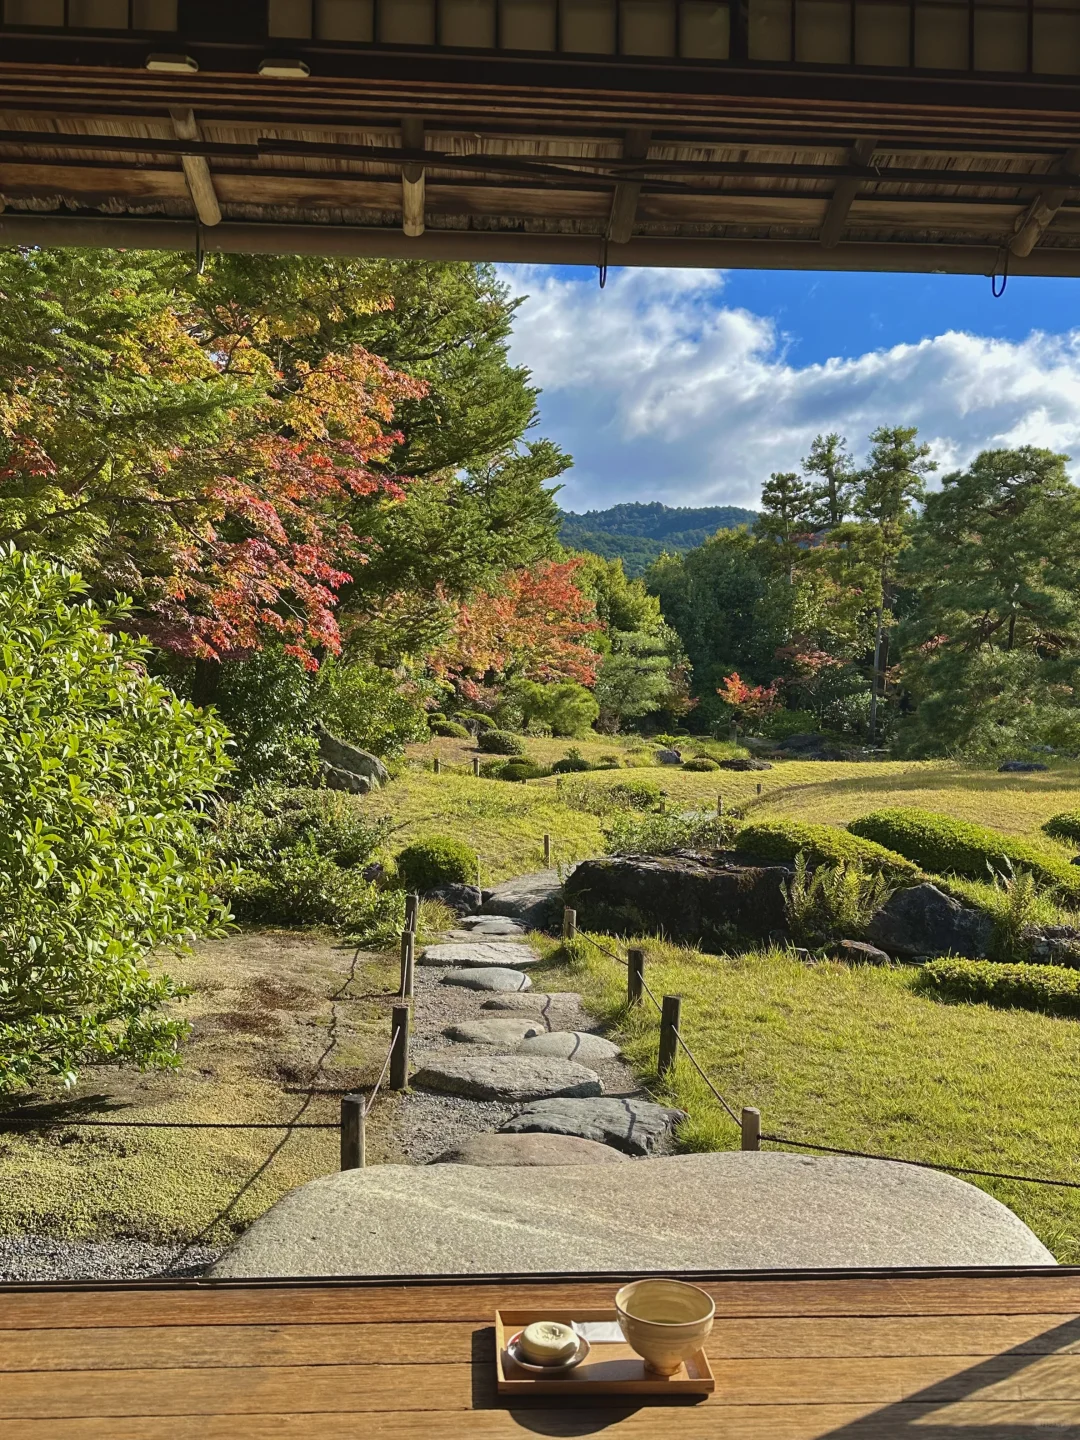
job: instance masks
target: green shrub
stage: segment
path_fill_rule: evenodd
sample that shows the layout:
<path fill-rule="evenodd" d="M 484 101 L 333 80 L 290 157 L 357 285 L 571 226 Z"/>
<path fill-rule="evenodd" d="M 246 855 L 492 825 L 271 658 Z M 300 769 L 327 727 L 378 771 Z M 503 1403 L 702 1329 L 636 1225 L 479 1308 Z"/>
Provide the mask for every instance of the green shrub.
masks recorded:
<path fill-rule="evenodd" d="M 1057 840 L 1069 843 L 1080 844 L 1080 811 L 1066 811 L 1051 817 L 1041 827 L 1046 834 Z"/>
<path fill-rule="evenodd" d="M 219 887 L 239 921 L 288 926 L 327 926 L 351 934 L 368 944 L 388 944 L 402 929 L 405 902 L 400 891 L 382 890 L 365 879 L 360 869 L 342 868 L 310 847 L 300 846 L 276 856 L 258 868 L 238 871 L 226 878 Z"/>
<path fill-rule="evenodd" d="M 100 609 L 85 600 L 81 577 L 33 555 L 0 548 L 0 1051 L 0 1091 L 23 1089 L 45 1074 L 73 1083 L 81 1065 L 131 1063 L 142 1068 L 175 1066 L 187 1026 L 163 1011 L 179 990 L 166 975 L 151 973 L 146 960 L 153 947 L 184 944 L 193 934 L 218 932 L 227 914 L 206 888 L 203 830 L 198 822 L 203 802 L 227 771 L 226 729 L 145 673 L 149 647 L 125 634 L 130 608 L 125 604 Z"/>
<path fill-rule="evenodd" d="M 741 830 L 735 840 L 735 848 L 741 852 L 766 860 L 793 862 L 802 851 L 811 865 L 834 865 L 850 861 L 860 861 L 869 870 L 882 871 L 896 878 L 916 876 L 916 866 L 902 856 L 870 840 L 861 838 L 839 827 L 785 819 L 772 819 L 749 824 Z"/>
<path fill-rule="evenodd" d="M 437 737 L 466 739 L 471 738 L 471 733 L 465 726 L 454 721 L 446 720 L 431 720 L 430 725 L 431 733 Z"/>
<path fill-rule="evenodd" d="M 927 871 L 946 874 L 951 873 L 984 880 L 993 875 L 1010 875 L 1015 867 L 1029 871 L 1040 883 L 1055 887 L 1067 894 L 1080 894 L 1080 873 L 1063 858 L 1047 853 L 1024 839 L 1002 835 L 991 828 L 955 819 L 947 815 L 913 808 L 892 808 L 870 813 L 850 823 L 850 833 L 878 843 L 900 853 Z"/>
<path fill-rule="evenodd" d="M 551 768 L 553 774 L 563 774 L 585 772 L 592 768 L 589 762 L 576 747 L 572 747 L 563 758 L 554 762 Z"/>
<path fill-rule="evenodd" d="M 521 739 L 510 732 L 502 730 L 492 729 L 480 733 L 477 737 L 477 747 L 484 753 L 506 755 L 523 755 L 525 747 Z"/>
<path fill-rule="evenodd" d="M 515 687 L 515 693 L 521 708 L 526 725 L 537 723 L 549 727 L 549 733 L 562 737 L 575 737 L 587 735 L 600 713 L 600 707 L 592 692 L 576 681 L 538 683 L 524 680 Z"/>
<path fill-rule="evenodd" d="M 407 744 L 428 739 L 428 718 L 423 711 L 423 689 L 417 685 L 403 687 L 393 671 L 374 664 L 327 656 L 314 678 L 313 704 L 316 718 L 335 736 L 385 759 L 399 758 Z"/>
<path fill-rule="evenodd" d="M 592 768 L 599 770 L 610 770 L 622 768 L 622 759 L 618 754 L 606 753 L 600 755 L 595 761 Z"/>
<path fill-rule="evenodd" d="M 1005 1008 L 1021 1008 L 1063 1017 L 1080 1017 L 1080 970 L 1056 965 L 1010 964 L 987 960 L 949 959 L 931 961 L 921 969 L 917 979 L 918 988 L 936 997 L 960 1002 L 983 1003 Z"/>
<path fill-rule="evenodd" d="M 453 883 L 476 885 L 479 872 L 477 851 L 465 843 L 448 837 L 433 836 L 418 840 L 401 851 L 396 858 L 398 874 L 405 887 L 421 893 Z"/>
<path fill-rule="evenodd" d="M 226 865 L 257 869 L 270 858 L 301 848 L 322 855 L 341 869 L 366 865 L 389 834 L 389 821 L 369 819 L 361 798 L 345 792 L 321 788 L 266 786 L 251 790 L 240 799 L 219 808 L 213 838 L 213 851 Z"/>
<path fill-rule="evenodd" d="M 875 912 L 889 899 L 894 889 L 881 871 L 867 870 L 859 859 L 831 866 L 821 865 L 812 870 L 805 851 L 796 856 L 794 876 L 785 887 L 785 911 L 789 929 L 793 937 L 805 944 L 816 945 L 836 940 L 861 938 Z"/>
<path fill-rule="evenodd" d="M 657 806 L 663 794 L 656 782 L 644 779 L 630 779 L 609 785 L 581 780 L 564 781 L 559 790 L 559 798 L 567 807 L 594 815 L 602 816 L 623 810 L 647 811 Z"/>
<path fill-rule="evenodd" d="M 682 767 L 683 771 L 700 772 L 716 771 L 720 768 L 717 762 L 706 756 L 698 756 L 684 762 Z"/>
<path fill-rule="evenodd" d="M 502 765 L 502 774 L 497 778 L 512 782 L 523 782 L 536 779 L 545 778 L 551 774 L 551 768 L 526 757 L 508 759 Z"/>
<path fill-rule="evenodd" d="M 460 723 L 466 726 L 473 735 L 496 728 L 495 721 L 488 715 L 482 712 L 468 710 L 458 711 L 454 718 Z"/>
<path fill-rule="evenodd" d="M 642 813 L 628 809 L 614 817 L 604 828 L 607 853 L 621 855 L 661 855 L 683 850 L 713 852 L 729 846 L 738 822 L 708 812 L 686 815 L 675 813 Z"/>

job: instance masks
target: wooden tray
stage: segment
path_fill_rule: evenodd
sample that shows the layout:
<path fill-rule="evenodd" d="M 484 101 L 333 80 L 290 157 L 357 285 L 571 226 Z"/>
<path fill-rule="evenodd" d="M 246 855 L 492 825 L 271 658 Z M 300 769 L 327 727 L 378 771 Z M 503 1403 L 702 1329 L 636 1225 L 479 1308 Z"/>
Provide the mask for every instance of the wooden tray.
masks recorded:
<path fill-rule="evenodd" d="M 507 1342 L 527 1325 L 540 1319 L 567 1323 L 590 1321 L 611 1322 L 617 1320 L 615 1309 L 521 1309 L 496 1311 L 495 1324 L 497 1384 L 498 1393 L 516 1395 L 573 1395 L 579 1397 L 641 1395 L 681 1397 L 708 1395 L 715 1390 L 715 1381 L 704 1350 L 700 1350 L 669 1379 L 646 1372 L 643 1360 L 626 1343 L 593 1342 L 590 1354 L 580 1365 L 556 1378 L 543 1379 L 519 1367 L 506 1352 Z"/>

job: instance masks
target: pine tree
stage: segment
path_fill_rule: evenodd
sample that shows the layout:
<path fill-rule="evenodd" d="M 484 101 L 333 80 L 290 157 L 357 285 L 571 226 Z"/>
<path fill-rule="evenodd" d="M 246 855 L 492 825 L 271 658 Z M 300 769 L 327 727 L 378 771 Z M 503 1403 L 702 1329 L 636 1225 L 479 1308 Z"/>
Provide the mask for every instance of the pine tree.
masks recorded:
<path fill-rule="evenodd" d="M 810 454 L 801 461 L 805 475 L 818 477 L 820 483 L 813 485 L 811 491 L 813 524 L 818 529 L 832 529 L 844 522 L 849 512 L 856 473 L 854 464 L 847 450 L 847 441 L 835 431 L 825 435 L 818 435 L 812 443 Z"/>
<path fill-rule="evenodd" d="M 812 495 L 810 487 L 794 472 L 774 472 L 763 486 L 760 513 L 754 528 L 758 538 L 776 545 L 779 565 L 787 575 L 789 584 L 794 584 L 796 563 L 799 555 L 814 527 L 811 519 Z"/>

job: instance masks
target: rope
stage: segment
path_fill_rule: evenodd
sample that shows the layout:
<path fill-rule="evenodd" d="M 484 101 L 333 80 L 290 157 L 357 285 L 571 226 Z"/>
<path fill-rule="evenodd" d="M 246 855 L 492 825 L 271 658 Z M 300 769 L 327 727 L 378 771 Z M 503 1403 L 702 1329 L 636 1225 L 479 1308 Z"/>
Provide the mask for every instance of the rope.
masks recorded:
<path fill-rule="evenodd" d="M 1040 1177 L 1002 1172 L 993 1172 L 939 1162 L 924 1161 L 851 1150 L 791 1139 L 787 1137 L 762 1134 L 760 1140 L 803 1149 L 807 1149 L 857 1158 L 867 1158 L 980 1177 L 1069 1188 L 1080 1189 L 1080 1182 L 1056 1178 Z"/>
<path fill-rule="evenodd" d="M 395 1027 L 392 1035 L 389 1049 L 379 1076 L 364 1108 L 365 1117 L 370 1114 L 381 1085 L 387 1074 L 396 1045 L 398 1037 L 401 1032 L 401 1027 Z"/>
<path fill-rule="evenodd" d="M 741 1127 L 741 1120 L 724 1097 L 717 1089 L 708 1075 L 701 1066 L 683 1038 L 679 1029 L 675 1026 L 674 1031 L 677 1042 L 700 1076 L 734 1122 Z"/>

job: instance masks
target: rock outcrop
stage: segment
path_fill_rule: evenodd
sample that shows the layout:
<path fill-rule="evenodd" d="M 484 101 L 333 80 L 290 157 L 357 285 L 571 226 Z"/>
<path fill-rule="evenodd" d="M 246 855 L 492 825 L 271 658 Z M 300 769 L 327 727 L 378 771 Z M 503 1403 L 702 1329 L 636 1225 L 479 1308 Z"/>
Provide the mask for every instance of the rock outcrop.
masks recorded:
<path fill-rule="evenodd" d="M 383 762 L 376 756 L 360 748 L 338 739 L 320 725 L 316 729 L 319 749 L 320 767 L 328 787 L 363 793 L 387 783 L 390 775 Z"/>
<path fill-rule="evenodd" d="M 869 942 L 892 955 L 906 957 L 943 955 L 950 954 L 970 958 L 988 955 L 993 938 L 993 921 L 985 913 L 962 905 L 929 882 L 896 891 L 873 917 L 866 931 Z"/>

